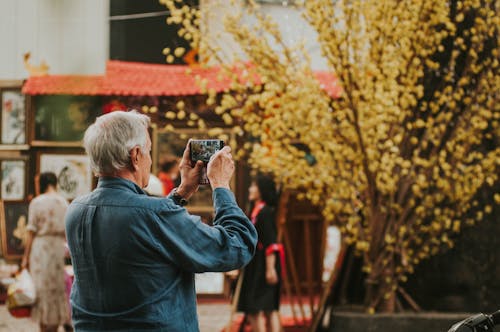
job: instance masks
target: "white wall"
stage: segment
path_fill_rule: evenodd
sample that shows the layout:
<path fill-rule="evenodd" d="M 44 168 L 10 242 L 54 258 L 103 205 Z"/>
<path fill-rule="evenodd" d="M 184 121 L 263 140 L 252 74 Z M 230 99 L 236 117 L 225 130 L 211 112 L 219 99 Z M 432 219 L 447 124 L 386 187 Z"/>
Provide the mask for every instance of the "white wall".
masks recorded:
<path fill-rule="evenodd" d="M 109 33 L 109 0 L 0 0 L 0 79 L 23 79 L 29 76 L 23 65 L 23 53 L 31 52 L 31 64 L 38 65 L 43 59 L 49 66 L 49 74 L 103 74 L 108 57 Z"/>
<path fill-rule="evenodd" d="M 302 18 L 300 10 L 293 6 L 287 6 L 265 3 L 261 3 L 261 9 L 263 13 L 270 15 L 279 26 L 284 41 L 289 47 L 300 42 L 304 42 L 305 48 L 311 58 L 311 67 L 315 70 L 328 70 L 326 61 L 321 55 L 319 44 L 317 40 L 317 34 L 311 26 Z M 218 45 L 222 46 L 225 51 L 223 51 L 226 61 L 233 60 L 227 58 L 228 53 L 238 52 L 239 48 L 228 33 L 223 33 L 223 18 L 226 13 L 232 14 L 238 10 L 229 4 L 230 0 L 219 0 L 220 6 L 214 6 L 215 0 L 200 0 L 202 8 L 208 8 L 215 13 L 205 16 L 207 28 L 204 32 L 214 37 L 217 33 L 222 35 L 217 39 Z M 253 22 L 251 18 L 245 17 L 246 22 Z M 239 3 L 245 2 L 243 0 Z"/>

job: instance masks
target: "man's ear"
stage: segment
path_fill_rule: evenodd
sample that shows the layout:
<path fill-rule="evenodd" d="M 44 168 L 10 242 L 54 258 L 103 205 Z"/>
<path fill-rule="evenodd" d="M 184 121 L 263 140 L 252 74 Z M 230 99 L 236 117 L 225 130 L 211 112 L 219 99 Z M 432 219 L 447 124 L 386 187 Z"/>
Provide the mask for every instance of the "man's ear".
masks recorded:
<path fill-rule="evenodd" d="M 131 167 L 133 170 L 137 170 L 139 169 L 139 165 L 138 165 L 140 149 L 138 146 L 135 147 L 130 150 L 130 153 Z"/>

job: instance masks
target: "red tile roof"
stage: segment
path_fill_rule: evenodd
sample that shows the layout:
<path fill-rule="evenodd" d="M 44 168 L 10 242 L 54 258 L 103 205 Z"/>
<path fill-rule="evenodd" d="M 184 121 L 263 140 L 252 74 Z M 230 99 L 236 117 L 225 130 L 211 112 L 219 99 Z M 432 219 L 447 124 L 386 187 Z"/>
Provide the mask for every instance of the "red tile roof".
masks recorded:
<path fill-rule="evenodd" d="M 180 65 L 169 65 L 116 61 L 108 61 L 105 76 L 53 75 L 30 77 L 23 86 L 23 92 L 30 95 L 47 94 L 92 95 L 129 95 L 172 96 L 202 94 L 201 88 L 195 77 L 207 79 L 208 87 L 220 92 L 230 88 L 229 80 L 222 81 L 217 78 L 220 68 L 216 67 L 208 68 L 196 68 Z M 337 85 L 337 79 L 330 73 L 317 71 L 316 75 L 322 87 L 334 98 L 339 97 L 341 88 Z"/>
<path fill-rule="evenodd" d="M 31 77 L 24 83 L 23 90 L 24 94 L 30 94 L 34 95 L 43 94 L 62 94 L 85 95 L 99 95 L 103 92 L 104 76 L 91 76 L 69 75 L 48 75 L 46 76 L 35 76 Z"/>
<path fill-rule="evenodd" d="M 221 82 L 216 78 L 219 72 L 219 68 L 192 68 L 182 65 L 173 65 L 151 64 L 129 62 L 113 61 L 109 61 L 107 66 L 105 84 L 106 94 L 123 95 L 146 95 L 155 96 L 168 95 L 172 96 L 201 94 L 201 89 L 195 78 L 197 76 L 204 78 L 209 82 L 207 88 L 214 88 L 218 93 L 229 87 L 229 82 Z"/>

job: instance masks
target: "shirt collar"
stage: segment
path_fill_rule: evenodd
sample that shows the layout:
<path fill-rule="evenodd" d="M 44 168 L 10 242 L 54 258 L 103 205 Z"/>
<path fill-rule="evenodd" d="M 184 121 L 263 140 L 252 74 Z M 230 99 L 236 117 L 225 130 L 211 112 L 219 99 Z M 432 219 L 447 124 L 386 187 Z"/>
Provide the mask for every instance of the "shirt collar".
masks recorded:
<path fill-rule="evenodd" d="M 97 188 L 112 188 L 119 189 L 121 188 L 130 190 L 138 194 L 144 194 L 146 195 L 145 191 L 136 184 L 130 180 L 118 177 L 99 177 L 98 181 Z"/>

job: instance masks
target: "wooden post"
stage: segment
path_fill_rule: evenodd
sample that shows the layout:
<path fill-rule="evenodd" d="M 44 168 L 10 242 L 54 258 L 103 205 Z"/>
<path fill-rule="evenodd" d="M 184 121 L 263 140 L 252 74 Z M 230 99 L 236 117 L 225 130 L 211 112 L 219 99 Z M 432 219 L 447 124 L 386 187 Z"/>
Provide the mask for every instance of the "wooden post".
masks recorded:
<path fill-rule="evenodd" d="M 314 311 L 314 299 L 313 280 L 312 271 L 313 273 L 311 246 L 311 235 L 310 228 L 311 218 L 306 218 L 303 223 L 304 229 L 304 233 L 305 247 L 304 249 L 306 258 L 306 266 L 307 286 L 309 298 L 310 311 L 312 315 Z"/>
<path fill-rule="evenodd" d="M 240 273 L 238 277 L 237 283 L 233 297 L 231 305 L 231 309 L 229 321 L 227 327 L 226 332 L 231 332 L 231 327 L 233 322 L 234 316 L 237 310 L 237 307 L 241 291 L 244 274 L 244 269 L 241 269 Z"/>
<path fill-rule="evenodd" d="M 285 228 L 283 232 L 284 238 L 284 243 L 286 254 L 287 267 L 290 271 L 297 296 L 300 311 L 302 316 L 302 320 L 304 321 L 306 316 L 303 306 L 302 299 L 302 294 L 299 280 L 295 263 L 293 253 L 291 249 L 290 242 L 287 230 Z"/>
<path fill-rule="evenodd" d="M 331 294 L 336 281 L 337 281 L 340 270 L 344 260 L 346 249 L 346 245 L 342 244 L 336 261 L 335 266 L 326 285 L 323 290 L 317 310 L 314 314 L 311 326 L 309 332 L 315 332 L 317 329 L 321 319 L 323 316 L 325 309 L 326 302 L 328 298 Z"/>

